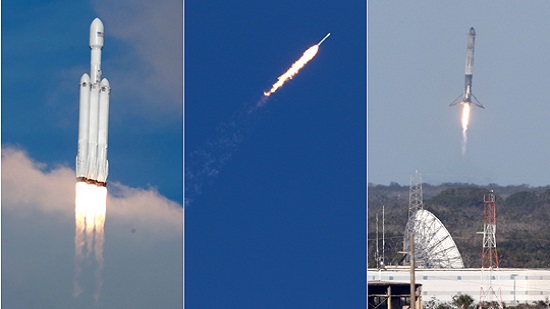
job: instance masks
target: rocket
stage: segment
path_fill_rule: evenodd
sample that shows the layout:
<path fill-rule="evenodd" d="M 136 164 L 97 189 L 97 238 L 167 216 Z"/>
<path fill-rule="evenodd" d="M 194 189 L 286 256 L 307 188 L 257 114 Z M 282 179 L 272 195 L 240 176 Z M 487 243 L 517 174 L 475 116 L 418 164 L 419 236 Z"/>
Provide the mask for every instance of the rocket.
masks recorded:
<path fill-rule="evenodd" d="M 467 49 L 465 71 L 465 81 L 464 92 L 448 106 L 453 106 L 459 103 L 462 104 L 471 104 L 472 102 L 479 107 L 484 108 L 484 106 L 480 103 L 472 92 L 473 65 L 474 59 L 474 53 L 475 37 L 476 33 L 474 28 L 472 26 L 469 31 L 467 42 Z"/>
<path fill-rule="evenodd" d="M 106 186 L 106 181 L 108 174 L 107 150 L 108 136 L 109 98 L 111 89 L 107 78 L 101 79 L 101 55 L 104 44 L 104 27 L 102 22 L 98 17 L 91 22 L 89 37 L 89 46 L 91 50 L 90 75 L 84 73 L 80 80 L 79 113 L 78 140 L 78 150 L 76 158 L 76 177 L 77 181 L 90 183 L 100 186 Z"/>
<path fill-rule="evenodd" d="M 319 46 L 329 37 L 331 33 L 329 33 L 318 43 L 316 44 Z"/>

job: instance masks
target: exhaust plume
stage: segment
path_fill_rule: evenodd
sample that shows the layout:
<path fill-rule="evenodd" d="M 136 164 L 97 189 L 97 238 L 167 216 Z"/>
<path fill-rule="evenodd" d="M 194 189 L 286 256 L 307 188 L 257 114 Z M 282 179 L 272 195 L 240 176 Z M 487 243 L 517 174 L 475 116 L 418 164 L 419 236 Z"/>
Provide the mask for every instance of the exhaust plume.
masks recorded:
<path fill-rule="evenodd" d="M 463 104 L 462 116 L 461 120 L 462 124 L 462 138 L 463 136 L 462 145 L 462 155 L 465 155 L 467 146 L 467 133 L 470 117 L 470 104 Z"/>
<path fill-rule="evenodd" d="M 83 272 L 83 265 L 89 265 L 89 260 L 93 253 L 93 257 L 96 267 L 95 273 L 96 287 L 94 293 L 94 298 L 96 302 L 99 300 L 103 283 L 102 277 L 104 265 L 103 255 L 104 235 L 104 228 L 106 209 L 106 203 L 107 191 L 106 187 L 90 184 L 83 182 L 77 182 L 75 188 L 75 270 L 73 284 L 73 297 L 77 299 L 83 291 L 80 283 Z"/>
<path fill-rule="evenodd" d="M 293 78 L 299 71 L 302 68 L 311 60 L 315 57 L 319 49 L 319 45 L 315 44 L 304 52 L 301 58 L 292 64 L 292 65 L 285 73 L 278 77 L 278 80 L 272 87 L 269 91 L 264 92 L 264 95 L 267 97 L 274 93 L 278 89 L 283 86 L 286 81 Z"/>

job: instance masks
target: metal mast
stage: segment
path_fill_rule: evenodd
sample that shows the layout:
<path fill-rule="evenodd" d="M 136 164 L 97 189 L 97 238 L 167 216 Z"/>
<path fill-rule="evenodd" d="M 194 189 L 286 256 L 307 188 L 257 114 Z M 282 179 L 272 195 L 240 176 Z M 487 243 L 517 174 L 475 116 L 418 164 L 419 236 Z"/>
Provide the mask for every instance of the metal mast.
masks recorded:
<path fill-rule="evenodd" d="M 409 204 L 407 226 L 405 232 L 403 246 L 403 251 L 407 253 L 410 249 L 410 240 L 415 238 L 410 238 L 410 235 L 414 235 L 415 225 L 415 218 L 416 214 L 419 210 L 423 210 L 422 178 L 420 172 L 419 174 L 418 169 L 415 173 L 411 173 L 410 176 Z M 409 263 L 410 261 L 409 255 L 405 258 Z"/>
<path fill-rule="evenodd" d="M 375 258 L 376 264 L 377 269 L 380 269 L 380 264 L 379 245 L 379 220 L 378 211 L 376 214 L 376 254 Z"/>
<path fill-rule="evenodd" d="M 417 211 L 423 209 L 423 202 L 422 183 L 422 179 L 421 174 L 417 171 L 414 173 L 410 174 L 410 180 L 409 203 L 409 220 L 414 217 Z M 412 231 L 412 227 L 413 226 L 409 225 L 409 230 Z"/>
<path fill-rule="evenodd" d="M 480 308 L 503 308 L 500 288 L 495 292 L 492 285 L 493 275 L 493 270 L 498 270 L 498 254 L 496 244 L 496 239 L 495 235 L 496 231 L 496 208 L 495 197 L 491 189 L 490 193 L 484 195 L 484 224 L 483 237 L 482 260 L 482 284 L 480 294 Z"/>
<path fill-rule="evenodd" d="M 385 269 L 385 222 L 384 224 L 385 216 L 385 207 L 383 204 L 382 209 L 382 255 L 380 255 L 379 248 L 379 214 L 377 211 L 376 216 L 376 257 L 375 257 L 378 269 Z"/>
<path fill-rule="evenodd" d="M 381 267 L 384 268 L 385 268 L 385 207 L 383 204 L 382 209 L 382 252 Z"/>

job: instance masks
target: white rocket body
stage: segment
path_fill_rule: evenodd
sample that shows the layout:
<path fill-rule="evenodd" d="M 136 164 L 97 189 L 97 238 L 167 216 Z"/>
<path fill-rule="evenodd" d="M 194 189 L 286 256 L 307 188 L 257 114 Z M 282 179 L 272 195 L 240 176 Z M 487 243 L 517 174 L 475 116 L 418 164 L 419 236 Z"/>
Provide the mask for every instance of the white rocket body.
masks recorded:
<path fill-rule="evenodd" d="M 98 164 L 97 169 L 97 181 L 101 183 L 105 183 L 108 175 L 108 162 L 107 157 L 108 135 L 109 102 L 110 88 L 108 80 L 105 78 L 100 82 L 99 97 L 99 101 L 100 103 L 99 108 L 98 129 L 97 160 Z"/>
<path fill-rule="evenodd" d="M 108 174 L 107 147 L 109 104 L 109 97 L 111 88 L 107 79 L 101 80 L 101 53 L 104 43 L 104 26 L 100 19 L 96 18 L 91 24 L 90 29 L 89 45 L 91 50 L 90 75 L 85 74 L 81 77 L 80 84 L 80 90 L 78 146 L 78 153 L 76 159 L 76 177 L 78 181 L 84 181 L 105 187 Z"/>
<path fill-rule="evenodd" d="M 85 177 L 87 172 L 88 160 L 87 158 L 88 154 L 88 142 L 89 120 L 89 111 L 90 89 L 90 80 L 88 74 L 84 73 L 82 76 L 80 81 L 79 116 L 78 143 L 78 154 L 76 160 L 76 177 L 78 178 Z"/>
<path fill-rule="evenodd" d="M 91 50 L 91 58 L 90 65 L 91 63 L 90 72 L 90 76 L 91 82 L 95 84 L 100 82 L 101 70 L 101 51 L 104 45 L 104 28 L 103 24 L 99 18 L 95 18 L 90 27 L 89 45 Z"/>
<path fill-rule="evenodd" d="M 484 106 L 480 103 L 472 92 L 473 66 L 474 60 L 474 56 L 475 38 L 476 34 L 475 29 L 471 27 L 468 34 L 467 45 L 467 50 L 465 68 L 465 84 L 463 94 L 453 101 L 450 105 L 451 106 L 458 104 L 469 104 L 473 103 L 479 107 L 484 108 Z"/>

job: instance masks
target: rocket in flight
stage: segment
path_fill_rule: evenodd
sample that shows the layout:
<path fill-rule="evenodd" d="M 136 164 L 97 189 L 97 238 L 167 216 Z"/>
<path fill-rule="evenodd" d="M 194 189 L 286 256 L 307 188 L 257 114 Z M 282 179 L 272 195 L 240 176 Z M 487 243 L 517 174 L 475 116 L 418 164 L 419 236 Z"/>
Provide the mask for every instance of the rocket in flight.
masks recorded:
<path fill-rule="evenodd" d="M 449 106 L 453 106 L 459 103 L 462 104 L 469 104 L 473 103 L 479 107 L 484 108 L 484 106 L 480 103 L 472 92 L 473 65 L 474 59 L 474 53 L 475 37 L 476 33 L 474 28 L 472 26 L 469 31 L 467 43 L 467 50 L 465 72 L 465 83 L 464 90 L 463 94 L 453 101 Z"/>
<path fill-rule="evenodd" d="M 89 43 L 91 51 L 91 66 L 90 75 L 84 73 L 80 80 L 79 117 L 78 140 L 78 151 L 76 159 L 76 181 L 89 183 L 101 186 L 106 186 L 106 181 L 108 174 L 107 150 L 108 136 L 109 98 L 111 89 L 108 80 L 105 78 L 101 80 L 101 55 L 104 44 L 104 27 L 102 22 L 99 18 L 95 18 L 90 26 Z"/>

